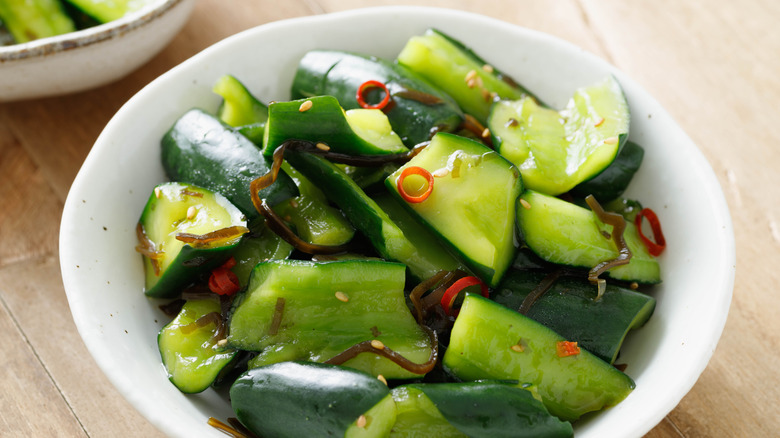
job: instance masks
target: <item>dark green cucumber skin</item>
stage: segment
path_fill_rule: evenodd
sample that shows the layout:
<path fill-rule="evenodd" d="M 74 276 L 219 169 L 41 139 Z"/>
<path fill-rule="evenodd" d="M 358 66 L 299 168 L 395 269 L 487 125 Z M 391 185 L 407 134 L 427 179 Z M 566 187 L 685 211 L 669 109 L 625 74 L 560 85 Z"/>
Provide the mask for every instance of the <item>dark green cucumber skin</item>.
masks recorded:
<path fill-rule="evenodd" d="M 336 97 L 344 109 L 360 108 L 356 98 L 358 88 L 366 81 L 375 80 L 385 84 L 392 97 L 392 103 L 385 112 L 394 130 L 408 148 L 428 140 L 434 131 L 451 132 L 456 130 L 463 120 L 463 114 L 453 99 L 437 88 L 405 67 L 381 58 L 354 53 L 338 51 L 319 50 L 309 52 L 301 59 L 292 86 L 291 93 L 293 99 L 322 95 L 331 95 Z M 406 91 L 419 92 L 437 99 L 441 103 L 427 104 L 417 99 L 407 97 Z M 369 103 L 375 102 L 369 98 Z"/>
<path fill-rule="evenodd" d="M 155 298 L 175 298 L 179 296 L 182 290 L 196 279 L 223 264 L 235 251 L 237 244 L 217 248 L 197 249 L 185 244 L 174 260 L 168 267 L 154 286 L 144 291 L 145 295 Z"/>
<path fill-rule="evenodd" d="M 570 192 L 573 196 L 585 197 L 591 194 L 602 203 L 605 203 L 617 199 L 625 191 L 633 177 L 640 167 L 644 156 L 644 148 L 633 142 L 627 141 L 619 152 L 614 161 L 603 171 L 595 177 L 576 186 Z"/>
<path fill-rule="evenodd" d="M 421 391 L 434 403 L 445 419 L 462 432 L 473 438 L 515 438 L 570 437 L 574 434 L 571 423 L 560 420 L 548 412 L 543 403 L 535 399 L 530 391 L 505 383 L 484 381 L 478 382 L 420 384 L 407 385 Z"/>
<path fill-rule="evenodd" d="M 340 366 L 300 362 L 283 362 L 249 370 L 236 380 L 230 390 L 230 400 L 237 417 L 241 423 L 256 434 L 265 438 L 337 436 L 343 437 L 350 424 L 390 393 L 388 387 L 376 378 L 359 371 Z"/>
<path fill-rule="evenodd" d="M 164 136 L 161 143 L 163 167 L 171 180 L 194 184 L 222 194 L 244 213 L 249 221 L 260 216 L 253 205 L 249 188 L 252 181 L 268 172 L 270 167 L 254 144 L 222 123 L 215 117 L 200 109 L 192 109 L 183 115 Z M 260 198 L 268 201 L 270 206 L 297 195 L 297 189 L 294 183 L 286 174 L 280 173 L 275 183 L 259 192 Z"/>
<path fill-rule="evenodd" d="M 587 281 L 584 272 L 581 278 L 565 277 L 559 278 L 547 292 L 535 301 L 526 315 L 548 327 L 568 340 L 577 342 L 580 347 L 584 348 L 608 363 L 613 364 L 627 332 L 644 324 L 652 314 L 656 303 L 655 299 L 647 295 L 608 282 L 603 296 L 596 302 L 597 288 Z M 502 282 L 490 295 L 493 300 L 511 309 L 517 310 L 525 298 L 548 274 L 543 271 L 530 271 L 512 270 L 505 277 Z"/>

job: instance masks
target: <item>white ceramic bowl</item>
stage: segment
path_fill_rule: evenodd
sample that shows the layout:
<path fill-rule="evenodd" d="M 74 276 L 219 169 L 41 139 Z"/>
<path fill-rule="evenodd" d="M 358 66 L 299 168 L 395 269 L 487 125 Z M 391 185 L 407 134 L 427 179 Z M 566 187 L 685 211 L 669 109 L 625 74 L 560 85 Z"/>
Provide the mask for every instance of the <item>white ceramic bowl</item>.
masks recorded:
<path fill-rule="evenodd" d="M 59 95 L 93 88 L 109 83 L 126 75 L 145 63 L 166 46 L 182 27 L 191 13 L 196 0 L 159 0 L 142 9 L 114 21 L 74 32 L 24 43 L 0 47 L 0 102 Z"/>
<path fill-rule="evenodd" d="M 300 57 L 309 49 L 329 48 L 359 51 L 393 59 L 409 37 L 434 26 L 466 42 L 478 53 L 557 107 L 564 104 L 574 89 L 613 73 L 623 86 L 632 110 L 631 138 L 646 148 L 645 162 L 627 192 L 659 213 L 669 247 L 660 259 L 664 282 L 652 292 L 659 302 L 654 316 L 646 326 L 630 335 L 619 362 L 628 363 L 627 373 L 636 380 L 636 390 L 618 405 L 575 424 L 577 437 L 640 437 L 664 418 L 693 386 L 714 351 L 727 316 L 734 279 L 735 251 L 730 216 L 719 184 L 702 154 L 659 104 L 627 76 L 600 59 L 556 38 L 482 16 L 441 9 L 394 7 L 362 10 L 276 22 L 240 33 L 205 50 L 149 84 L 120 109 L 101 134 L 73 184 L 65 206 L 60 237 L 61 268 L 70 306 L 82 338 L 99 365 L 122 394 L 149 420 L 171 436 L 223 436 L 205 424 L 209 415 L 224 419 L 232 414 L 225 399 L 211 390 L 196 396 L 183 395 L 165 377 L 156 344 L 157 333 L 167 319 L 143 293 L 142 258 L 134 251 L 136 222 L 151 189 L 165 178 L 159 159 L 160 136 L 190 107 L 215 109 L 220 99 L 209 90 L 218 77 L 229 72 L 245 82 L 255 95 L 266 101 L 287 99 L 293 74 Z"/>

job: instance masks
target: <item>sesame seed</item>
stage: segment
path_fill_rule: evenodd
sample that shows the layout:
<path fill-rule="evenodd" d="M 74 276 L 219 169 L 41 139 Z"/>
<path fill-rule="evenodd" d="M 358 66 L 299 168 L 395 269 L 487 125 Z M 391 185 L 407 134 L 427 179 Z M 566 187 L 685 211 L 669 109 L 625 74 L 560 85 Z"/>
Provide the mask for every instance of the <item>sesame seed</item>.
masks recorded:
<path fill-rule="evenodd" d="M 348 296 L 343 292 L 342 291 L 338 291 L 335 293 L 335 297 L 340 301 L 344 302 L 348 302 L 349 300 Z"/>
<path fill-rule="evenodd" d="M 196 216 L 197 212 L 197 209 L 194 207 L 196 206 L 190 206 L 187 211 L 186 216 L 186 217 L 188 220 L 192 219 Z"/>
<path fill-rule="evenodd" d="M 636 290 L 640 287 L 639 286 L 637 282 L 632 282 L 630 285 L 630 289 L 635 290 Z"/>
<path fill-rule="evenodd" d="M 602 125 L 604 122 L 605 120 L 602 116 L 594 125 L 594 127 L 598 127 Z"/>
<path fill-rule="evenodd" d="M 300 112 L 304 112 L 312 108 L 313 104 L 312 101 L 308 100 L 306 100 L 300 105 L 299 110 Z"/>
<path fill-rule="evenodd" d="M 482 132 L 481 134 L 482 138 L 488 138 L 490 136 L 490 132 L 489 128 L 485 128 Z"/>
<path fill-rule="evenodd" d="M 474 88 L 476 86 L 476 82 L 473 78 L 465 82 L 467 83 L 468 88 Z"/>
<path fill-rule="evenodd" d="M 519 122 L 514 118 L 510 118 L 505 124 L 504 126 L 507 127 L 515 127 L 519 125 Z"/>
<path fill-rule="evenodd" d="M 476 70 L 471 69 L 466 75 L 464 79 L 467 83 L 473 80 L 477 77 L 477 73 Z"/>
<path fill-rule="evenodd" d="M 356 422 L 356 426 L 359 428 L 365 428 L 367 424 L 367 419 L 365 415 L 360 415 Z"/>
<path fill-rule="evenodd" d="M 604 143 L 609 144 L 614 144 L 618 143 L 619 140 L 618 137 L 611 137 L 604 140 Z"/>
<path fill-rule="evenodd" d="M 377 377 L 378 381 L 379 380 L 386 385 L 388 385 L 388 383 L 385 377 L 381 374 L 380 373 Z"/>
<path fill-rule="evenodd" d="M 434 171 L 432 174 L 435 177 L 441 178 L 446 176 L 449 175 L 450 171 L 449 169 L 445 167 L 446 168 L 441 168 Z"/>
<path fill-rule="evenodd" d="M 227 339 L 222 339 L 218 341 L 217 344 L 219 347 L 223 347 L 227 345 L 228 342 Z"/>
<path fill-rule="evenodd" d="M 289 203 L 289 205 L 293 208 L 298 208 L 299 204 L 298 203 L 295 199 L 291 199 Z"/>
<path fill-rule="evenodd" d="M 481 77 L 480 76 L 476 76 L 474 79 L 477 87 L 483 87 L 484 83 Z"/>
<path fill-rule="evenodd" d="M 155 196 L 158 200 L 161 196 L 162 189 L 160 187 L 156 187 L 154 190 L 154 191 Z"/>
<path fill-rule="evenodd" d="M 482 88 L 481 91 L 483 97 L 485 101 L 490 102 L 493 100 L 492 93 L 488 90 L 484 88 Z"/>
<path fill-rule="evenodd" d="M 317 143 L 316 146 L 316 148 L 321 150 L 324 151 L 329 151 L 330 149 L 330 147 L 324 143 Z"/>
<path fill-rule="evenodd" d="M 510 347 L 512 351 L 517 352 L 519 353 L 524 351 L 524 347 L 523 346 L 519 344 L 515 344 Z"/>
<path fill-rule="evenodd" d="M 370 343 L 372 347 L 378 350 L 382 350 L 386 347 L 385 346 L 381 341 L 375 339 L 370 342 Z"/>
<path fill-rule="evenodd" d="M 531 208 L 531 204 L 526 200 L 524 199 L 520 199 L 520 203 L 525 209 L 529 209 Z"/>
<path fill-rule="evenodd" d="M 492 73 L 494 72 L 494 68 L 493 66 L 489 64 L 486 64 L 482 66 L 483 71 L 487 72 L 488 73 Z"/>

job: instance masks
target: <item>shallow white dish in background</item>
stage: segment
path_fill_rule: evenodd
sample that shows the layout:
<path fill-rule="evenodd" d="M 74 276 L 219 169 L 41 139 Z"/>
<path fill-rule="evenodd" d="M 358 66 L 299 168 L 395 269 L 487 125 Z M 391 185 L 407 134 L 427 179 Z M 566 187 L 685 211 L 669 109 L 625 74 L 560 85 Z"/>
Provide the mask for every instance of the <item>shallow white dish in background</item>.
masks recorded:
<path fill-rule="evenodd" d="M 433 26 L 465 42 L 490 63 L 509 74 L 554 107 L 561 107 L 577 87 L 590 84 L 613 73 L 622 85 L 632 110 L 631 139 L 646 148 L 644 163 L 626 194 L 658 212 L 669 245 L 660 259 L 664 283 L 651 289 L 659 304 L 648 325 L 630 335 L 619 359 L 637 387 L 621 404 L 575 423 L 576 437 L 640 437 L 662 420 L 692 387 L 710 359 L 722 331 L 730 303 L 735 271 L 735 251 L 731 219 L 719 183 L 702 154 L 659 104 L 627 76 L 599 58 L 553 37 L 481 16 L 446 9 L 386 7 L 275 22 L 240 33 L 209 48 L 149 84 L 120 109 L 97 140 L 73 184 L 66 203 L 61 226 L 60 251 L 62 275 L 75 322 L 92 356 L 121 393 L 149 420 L 170 436 L 224 436 L 205 424 L 210 415 L 223 420 L 234 415 L 224 397 L 210 390 L 200 395 L 184 395 L 169 383 L 162 368 L 156 342 L 157 332 L 169 320 L 156 308 L 159 303 L 144 297 L 141 256 L 134 251 L 136 222 L 154 185 L 166 179 L 160 161 L 159 139 L 180 115 L 193 106 L 215 110 L 220 99 L 210 91 L 217 77 L 228 73 L 240 78 L 258 98 L 267 101 L 288 99 L 293 74 L 300 57 L 309 49 L 326 48 L 357 51 L 393 59 L 409 37 Z"/>
<path fill-rule="evenodd" d="M 140 10 L 108 23 L 61 35 L 8 46 L 0 46 L 0 102 L 60 95 L 90 89 L 109 83 L 122 77 L 144 64 L 168 44 L 185 23 L 195 4 L 195 0 L 160 0 Z"/>

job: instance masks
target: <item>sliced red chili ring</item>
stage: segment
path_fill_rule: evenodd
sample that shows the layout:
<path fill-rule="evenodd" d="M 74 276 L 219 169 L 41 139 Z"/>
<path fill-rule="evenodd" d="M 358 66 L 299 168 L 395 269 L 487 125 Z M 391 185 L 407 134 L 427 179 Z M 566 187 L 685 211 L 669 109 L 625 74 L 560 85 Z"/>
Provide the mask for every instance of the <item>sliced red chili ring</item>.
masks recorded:
<path fill-rule="evenodd" d="M 209 289 L 213 292 L 220 295 L 227 295 L 229 296 L 234 294 L 240 290 L 240 283 L 237 276 L 229 269 L 222 267 L 213 270 L 208 282 Z"/>
<path fill-rule="evenodd" d="M 635 222 L 640 237 L 647 248 L 649 253 L 654 256 L 658 256 L 662 253 L 666 246 L 665 238 L 663 234 L 659 219 L 654 211 L 649 208 L 644 208 L 636 215 Z M 654 242 L 644 235 L 642 228 L 642 219 L 646 217 L 651 227 L 651 228 L 655 242 Z"/>
<path fill-rule="evenodd" d="M 461 291 L 469 286 L 480 285 L 481 289 L 481 293 L 485 298 L 489 298 L 489 293 L 487 285 L 478 278 L 474 276 L 467 276 L 455 281 L 444 293 L 441 300 L 441 304 L 447 314 L 453 316 L 454 314 L 452 306 L 456 298 Z"/>
<path fill-rule="evenodd" d="M 358 104 L 365 109 L 383 109 L 390 101 L 390 94 L 385 84 L 375 80 L 370 80 L 361 84 L 357 90 L 356 97 Z M 379 88 L 383 90 L 384 96 L 382 100 L 378 103 L 373 105 L 366 102 L 365 97 L 365 93 L 372 88 Z"/>
<path fill-rule="evenodd" d="M 425 169 L 417 166 L 411 166 L 405 168 L 397 180 L 397 188 L 400 195 L 404 200 L 410 203 L 419 203 L 425 201 L 430 195 L 433 189 L 434 179 L 433 175 Z M 412 175 L 419 175 L 426 179 L 427 183 L 427 186 L 425 190 L 422 194 L 416 196 L 408 194 L 405 189 L 403 184 L 405 179 Z"/>

